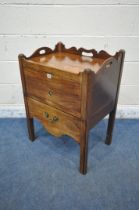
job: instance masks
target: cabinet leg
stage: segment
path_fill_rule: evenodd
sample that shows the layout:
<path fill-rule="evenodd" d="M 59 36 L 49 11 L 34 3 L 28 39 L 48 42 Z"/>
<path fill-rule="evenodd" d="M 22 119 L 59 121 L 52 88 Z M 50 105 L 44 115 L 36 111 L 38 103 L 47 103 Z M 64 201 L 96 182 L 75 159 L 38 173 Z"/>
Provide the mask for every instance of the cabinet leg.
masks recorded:
<path fill-rule="evenodd" d="M 109 117 L 108 124 L 106 137 L 105 144 L 110 145 L 112 143 L 112 139 L 113 131 L 115 120 L 116 112 L 116 108 L 115 108 L 110 112 Z"/>
<path fill-rule="evenodd" d="M 27 124 L 29 139 L 32 141 L 36 140 L 35 139 L 34 127 L 33 118 L 28 118 L 27 116 Z"/>
<path fill-rule="evenodd" d="M 84 174 L 84 176 L 87 172 L 87 164 L 88 160 L 87 162 L 88 156 L 88 136 L 86 132 L 85 132 L 83 136 L 81 137 L 80 148 L 80 173 Z"/>

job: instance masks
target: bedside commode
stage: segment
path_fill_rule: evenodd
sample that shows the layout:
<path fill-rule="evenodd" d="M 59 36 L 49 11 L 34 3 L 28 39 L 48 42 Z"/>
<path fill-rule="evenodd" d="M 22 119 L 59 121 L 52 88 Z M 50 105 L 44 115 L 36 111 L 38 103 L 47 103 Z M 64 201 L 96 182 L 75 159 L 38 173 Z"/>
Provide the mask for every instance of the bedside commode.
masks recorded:
<path fill-rule="evenodd" d="M 94 49 L 88 50 L 81 48 L 78 49 L 74 47 L 67 49 L 65 47 L 62 43 L 58 43 L 53 50 L 47 47 L 43 47 L 36 50 L 30 57 L 20 54 L 19 57 L 20 68 L 26 112 L 29 137 L 33 142 L 35 138 L 33 122 L 33 118 L 37 118 L 51 134 L 58 137 L 64 135 L 68 135 L 78 142 L 80 146 L 80 172 L 86 175 L 87 169 L 88 138 L 89 130 L 92 128 L 102 119 L 109 114 L 108 126 L 105 143 L 110 144 L 112 140 L 112 135 L 114 124 L 117 104 L 120 84 L 123 66 L 125 52 L 122 49 L 113 56 L 109 55 L 107 52 L 103 51 L 98 52 Z"/>

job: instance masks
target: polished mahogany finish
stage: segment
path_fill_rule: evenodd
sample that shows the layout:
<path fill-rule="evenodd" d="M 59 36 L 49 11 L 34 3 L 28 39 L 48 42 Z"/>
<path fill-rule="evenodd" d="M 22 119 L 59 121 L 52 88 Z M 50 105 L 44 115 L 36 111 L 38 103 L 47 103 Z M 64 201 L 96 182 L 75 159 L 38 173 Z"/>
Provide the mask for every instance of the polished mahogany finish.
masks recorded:
<path fill-rule="evenodd" d="M 62 43 L 58 43 L 53 50 L 47 47 L 38 48 L 29 58 L 21 54 L 19 56 L 20 71 L 23 89 L 24 99 L 26 111 L 29 138 L 33 141 L 35 138 L 33 122 L 33 118 L 38 118 L 48 131 L 50 133 L 56 136 L 69 135 L 79 143 L 80 147 L 80 172 L 85 175 L 87 171 L 88 138 L 89 130 L 92 128 L 102 119 L 109 114 L 109 118 L 106 139 L 105 143 L 110 144 L 112 140 L 112 136 L 115 118 L 117 104 L 120 84 L 122 73 L 125 51 L 121 50 L 112 56 L 104 51 L 97 52 L 95 49 L 88 50 L 83 48 L 78 49 L 74 47 L 67 49 L 65 47 Z"/>

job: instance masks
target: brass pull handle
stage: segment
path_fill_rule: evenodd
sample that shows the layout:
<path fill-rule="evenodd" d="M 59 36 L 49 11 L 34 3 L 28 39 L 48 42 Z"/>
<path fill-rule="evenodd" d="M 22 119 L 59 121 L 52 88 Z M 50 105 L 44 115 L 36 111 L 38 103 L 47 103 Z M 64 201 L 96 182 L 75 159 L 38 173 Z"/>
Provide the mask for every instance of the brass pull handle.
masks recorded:
<path fill-rule="evenodd" d="M 60 119 L 56 116 L 51 117 L 53 118 L 49 118 L 49 113 L 47 112 L 44 113 L 45 117 L 49 120 L 49 122 L 53 123 L 58 121 Z"/>
<path fill-rule="evenodd" d="M 48 93 L 49 96 L 52 96 L 53 95 L 53 91 L 51 90 L 49 90 Z"/>
<path fill-rule="evenodd" d="M 48 120 L 52 123 L 56 122 L 60 119 L 56 116 L 53 117 Z"/>

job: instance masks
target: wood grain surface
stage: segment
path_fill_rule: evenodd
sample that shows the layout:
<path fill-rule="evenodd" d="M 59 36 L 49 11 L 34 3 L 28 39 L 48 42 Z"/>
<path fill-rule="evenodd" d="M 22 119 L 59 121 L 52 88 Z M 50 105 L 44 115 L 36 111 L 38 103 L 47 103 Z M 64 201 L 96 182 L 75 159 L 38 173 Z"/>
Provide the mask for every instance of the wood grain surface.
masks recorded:
<path fill-rule="evenodd" d="M 52 134 L 58 137 L 64 135 L 68 135 L 75 139 L 76 141 L 80 142 L 80 123 L 79 119 L 76 118 L 55 108 L 51 107 L 36 100 L 29 98 L 28 99 L 28 104 L 30 112 L 30 116 L 39 119 L 47 130 Z M 55 117 L 58 119 L 55 121 L 53 121 L 54 116 Z"/>

